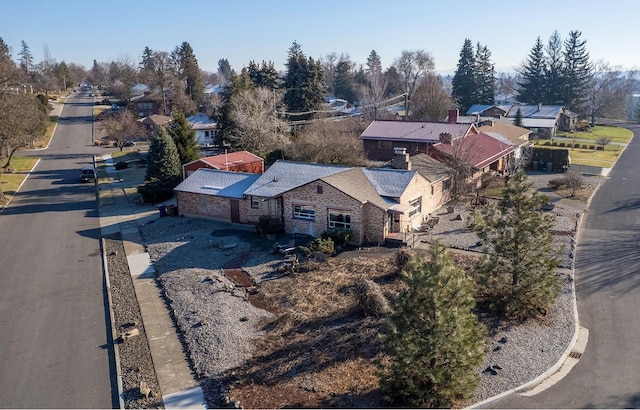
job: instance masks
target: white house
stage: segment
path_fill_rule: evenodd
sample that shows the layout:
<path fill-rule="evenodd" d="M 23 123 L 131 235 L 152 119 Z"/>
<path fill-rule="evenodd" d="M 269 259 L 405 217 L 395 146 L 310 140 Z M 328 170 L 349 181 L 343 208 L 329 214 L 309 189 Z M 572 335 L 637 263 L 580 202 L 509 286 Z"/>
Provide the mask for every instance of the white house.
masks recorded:
<path fill-rule="evenodd" d="M 198 113 L 194 115 L 186 118 L 192 129 L 194 129 L 196 133 L 195 137 L 197 142 L 201 146 L 212 146 L 215 144 L 215 140 L 217 133 L 217 123 L 208 115 L 204 113 Z"/>

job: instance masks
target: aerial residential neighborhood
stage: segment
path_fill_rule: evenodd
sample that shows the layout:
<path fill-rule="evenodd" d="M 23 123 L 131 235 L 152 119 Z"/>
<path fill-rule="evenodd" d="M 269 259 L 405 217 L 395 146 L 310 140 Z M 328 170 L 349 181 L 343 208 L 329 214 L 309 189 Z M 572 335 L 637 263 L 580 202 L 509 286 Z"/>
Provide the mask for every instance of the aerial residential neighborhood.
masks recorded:
<path fill-rule="evenodd" d="M 635 37 L 634 3 L 618 0 L 605 6 L 568 1 L 549 7 L 515 3 L 499 13 L 461 3 L 345 4 L 338 8 L 263 2 L 159 4 L 62 5 L 47 10 L 27 4 L 6 4 L 6 32 L 0 32 L 0 231 L 5 235 L 0 256 L 0 404 L 14 408 L 637 408 L 639 297 L 637 165 L 640 105 L 637 57 L 614 31 Z"/>

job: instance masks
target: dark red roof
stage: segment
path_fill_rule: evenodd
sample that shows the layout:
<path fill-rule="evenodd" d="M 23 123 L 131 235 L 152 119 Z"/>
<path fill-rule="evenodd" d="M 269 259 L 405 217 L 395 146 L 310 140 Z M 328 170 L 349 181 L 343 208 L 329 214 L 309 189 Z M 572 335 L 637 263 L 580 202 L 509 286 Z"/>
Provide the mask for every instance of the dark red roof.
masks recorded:
<path fill-rule="evenodd" d="M 221 170 L 225 170 L 229 167 L 245 164 L 248 164 L 258 162 L 262 162 L 263 159 L 247 151 L 238 151 L 240 152 L 235 152 L 206 157 L 201 158 L 200 160 L 205 162 L 214 167 Z"/>
<path fill-rule="evenodd" d="M 515 147 L 490 136 L 484 133 L 479 133 L 466 136 L 463 138 L 457 138 L 453 140 L 452 144 L 448 144 L 440 142 L 433 145 L 433 149 L 435 149 L 450 156 L 454 156 L 464 161 L 474 168 L 479 169 L 483 168 L 510 153 L 514 151 Z"/>

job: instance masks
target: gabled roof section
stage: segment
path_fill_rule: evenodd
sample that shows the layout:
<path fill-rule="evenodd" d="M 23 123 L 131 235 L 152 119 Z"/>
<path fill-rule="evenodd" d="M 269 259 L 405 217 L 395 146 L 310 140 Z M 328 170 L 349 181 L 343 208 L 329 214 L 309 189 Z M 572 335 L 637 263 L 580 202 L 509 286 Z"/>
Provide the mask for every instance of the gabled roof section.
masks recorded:
<path fill-rule="evenodd" d="M 450 134 L 455 138 L 472 134 L 478 132 L 473 124 L 457 124 L 434 122 L 399 121 L 387 120 L 374 120 L 365 130 L 359 138 L 365 140 L 384 140 L 410 142 L 414 142 L 433 143 L 438 142 L 441 134 L 446 133 Z"/>
<path fill-rule="evenodd" d="M 199 130 L 208 130 L 217 128 L 217 124 L 209 115 L 202 113 L 198 113 L 194 115 L 187 118 L 186 119 L 189 123 L 192 129 Z"/>
<path fill-rule="evenodd" d="M 515 118 L 519 108 L 523 119 L 527 118 L 536 119 L 557 119 L 560 115 L 563 109 L 562 105 L 523 105 L 513 104 L 505 116 L 509 118 Z"/>
<path fill-rule="evenodd" d="M 245 190 L 260 177 L 256 174 L 215 170 L 202 168 L 197 170 L 177 186 L 174 191 L 186 192 L 211 195 L 240 199 L 242 199 Z"/>
<path fill-rule="evenodd" d="M 517 145 L 521 145 L 525 144 L 529 140 L 530 130 L 525 128 L 510 124 L 502 122 L 492 122 L 492 125 L 484 125 L 479 127 L 478 130 L 485 133 L 495 133 L 500 135 Z"/>
<path fill-rule="evenodd" d="M 352 168 L 320 179 L 321 180 L 350 196 L 361 203 L 371 203 L 386 211 L 388 204 L 376 191 L 369 180 L 365 175 L 362 168 Z"/>
<path fill-rule="evenodd" d="M 447 178 L 453 174 L 453 170 L 441 162 L 424 153 L 419 153 L 410 157 L 412 170 L 416 171 L 432 184 Z"/>
<path fill-rule="evenodd" d="M 172 117 L 164 115 L 157 114 L 154 114 L 147 116 L 139 120 L 142 124 L 156 126 L 164 125 L 169 123 L 174 120 L 173 119 Z"/>
<path fill-rule="evenodd" d="M 499 109 L 505 112 L 505 114 L 508 110 L 508 107 L 506 107 L 499 105 L 486 105 L 477 104 L 473 105 L 467 110 L 466 115 L 468 116 L 477 115 L 475 114 L 483 115 L 484 112 L 494 107 Z"/>
<path fill-rule="evenodd" d="M 479 133 L 467 137 L 454 140 L 452 144 L 440 143 L 434 144 L 432 148 L 444 153 L 449 156 L 456 157 L 476 169 L 480 169 L 492 163 L 511 152 L 515 149 L 513 145 L 492 137 L 485 133 Z"/>
<path fill-rule="evenodd" d="M 365 168 L 362 171 L 375 190 L 379 195 L 384 197 L 399 198 L 403 193 L 417 172 L 415 171 L 375 168 Z"/>
<path fill-rule="evenodd" d="M 282 160 L 278 160 L 261 175 L 245 192 L 246 195 L 250 195 L 270 198 L 278 196 L 290 190 L 322 178 L 351 169 L 351 167 L 331 165 L 301 163 Z"/>
<path fill-rule="evenodd" d="M 227 170 L 229 166 L 234 166 L 258 162 L 263 162 L 262 158 L 247 151 L 239 151 L 235 152 L 199 158 L 199 159 L 183 165 L 184 166 L 197 162 L 203 162 L 217 169 L 223 170 Z"/>

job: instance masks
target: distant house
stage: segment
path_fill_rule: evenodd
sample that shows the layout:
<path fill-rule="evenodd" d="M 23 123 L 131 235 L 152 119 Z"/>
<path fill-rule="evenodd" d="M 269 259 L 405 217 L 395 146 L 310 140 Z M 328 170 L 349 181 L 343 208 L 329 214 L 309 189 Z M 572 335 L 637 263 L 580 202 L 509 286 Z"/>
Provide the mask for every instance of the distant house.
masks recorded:
<path fill-rule="evenodd" d="M 135 111 L 139 117 L 144 117 L 155 114 L 164 114 L 162 108 L 163 100 L 161 96 L 147 93 L 131 98 L 131 102 L 133 106 Z"/>
<path fill-rule="evenodd" d="M 143 126 L 148 135 L 152 134 L 160 127 L 166 127 L 173 121 L 173 117 L 162 115 L 156 114 L 152 114 L 138 120 Z"/>
<path fill-rule="evenodd" d="M 247 151 L 234 152 L 200 158 L 196 160 L 183 165 L 183 178 L 185 179 L 191 175 L 197 170 L 202 168 L 219 170 L 260 174 L 264 173 L 264 160 L 261 158 Z"/>
<path fill-rule="evenodd" d="M 261 215 L 269 215 L 281 220 L 287 233 L 317 236 L 330 228 L 346 228 L 352 230 L 352 243 L 381 242 L 405 232 L 411 232 L 420 227 L 426 217 L 440 206 L 441 198 L 432 195 L 431 184 L 419 171 L 382 168 L 365 168 L 301 163 L 279 160 L 261 175 L 199 169 L 175 188 L 178 200 L 178 208 L 181 214 L 245 223 L 256 223 Z"/>
<path fill-rule="evenodd" d="M 476 127 L 472 124 L 467 124 L 431 122 L 399 121 L 389 120 L 376 120 L 371 123 L 360 136 L 368 159 L 376 161 L 390 161 L 394 155 L 394 148 L 404 148 L 410 156 L 420 152 L 427 152 L 430 146 L 440 141 L 440 137 L 445 134 L 454 138 L 458 138 L 477 133 Z"/>
<path fill-rule="evenodd" d="M 472 116 L 489 117 L 498 118 L 505 115 L 509 111 L 509 106 L 493 105 L 483 105 L 475 104 L 468 109 L 466 113 L 467 116 Z"/>
<path fill-rule="evenodd" d="M 509 164 L 509 159 L 515 148 L 513 144 L 501 138 L 496 138 L 486 133 L 481 132 L 476 134 L 472 134 L 465 137 L 450 139 L 444 139 L 433 146 L 429 153 L 433 157 L 439 161 L 446 163 L 456 162 L 465 164 L 466 168 L 470 170 L 471 174 L 468 178 L 469 182 L 478 182 L 483 173 L 500 173 L 505 171 Z"/>
<path fill-rule="evenodd" d="M 198 144 L 203 147 L 214 146 L 217 134 L 217 123 L 207 114 L 200 112 L 187 118 L 185 118 L 195 132 L 195 137 Z"/>

